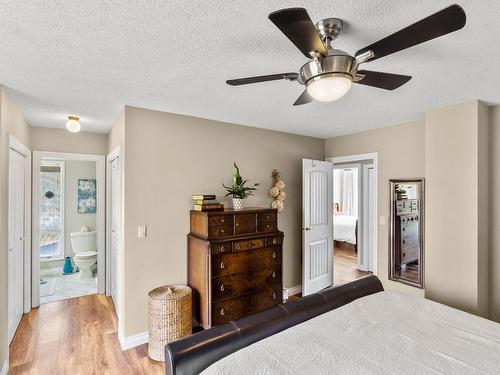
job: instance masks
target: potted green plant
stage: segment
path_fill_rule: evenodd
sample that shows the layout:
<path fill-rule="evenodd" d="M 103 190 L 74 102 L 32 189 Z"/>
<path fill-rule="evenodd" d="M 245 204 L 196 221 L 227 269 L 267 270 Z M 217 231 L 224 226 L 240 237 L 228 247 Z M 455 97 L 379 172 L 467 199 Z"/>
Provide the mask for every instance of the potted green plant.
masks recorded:
<path fill-rule="evenodd" d="M 234 166 L 235 170 L 233 176 L 233 182 L 232 186 L 227 186 L 223 184 L 221 185 L 229 192 L 224 196 L 232 196 L 232 204 L 234 210 L 239 210 L 243 208 L 243 200 L 253 195 L 253 192 L 257 190 L 256 187 L 259 186 L 259 183 L 255 183 L 254 185 L 250 186 L 246 186 L 247 180 L 245 180 L 241 177 L 239 169 L 234 161 Z"/>

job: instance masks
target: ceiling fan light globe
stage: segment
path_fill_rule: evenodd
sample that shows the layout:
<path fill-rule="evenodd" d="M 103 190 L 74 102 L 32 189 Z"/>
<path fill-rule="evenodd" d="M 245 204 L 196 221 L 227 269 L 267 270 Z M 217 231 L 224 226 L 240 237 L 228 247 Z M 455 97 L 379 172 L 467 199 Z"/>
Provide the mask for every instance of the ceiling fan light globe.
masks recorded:
<path fill-rule="evenodd" d="M 76 133 L 80 131 L 81 129 L 81 125 L 79 121 L 79 118 L 75 116 L 68 116 L 68 120 L 66 124 L 66 127 L 69 132 Z"/>
<path fill-rule="evenodd" d="M 316 100 L 322 102 L 330 102 L 338 100 L 342 97 L 351 89 L 352 83 L 352 78 L 349 74 L 339 73 L 331 73 L 318 76 L 311 79 L 307 82 L 307 90 L 310 96 L 311 96 Z"/>

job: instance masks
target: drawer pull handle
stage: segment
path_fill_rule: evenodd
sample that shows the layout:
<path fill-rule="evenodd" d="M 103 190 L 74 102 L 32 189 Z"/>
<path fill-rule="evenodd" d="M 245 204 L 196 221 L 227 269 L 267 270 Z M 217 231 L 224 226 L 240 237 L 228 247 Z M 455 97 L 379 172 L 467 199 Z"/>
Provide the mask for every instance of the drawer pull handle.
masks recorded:
<path fill-rule="evenodd" d="M 272 257 L 274 260 L 276 258 L 276 254 L 273 250 Z"/>
<path fill-rule="evenodd" d="M 273 279 L 277 278 L 276 277 L 276 272 L 273 271 L 272 276 Z"/>
<path fill-rule="evenodd" d="M 223 245 L 222 245 L 220 249 L 221 253 L 224 253 L 225 249 Z"/>
<path fill-rule="evenodd" d="M 225 315 L 225 311 L 223 307 L 220 311 L 220 315 L 223 316 Z"/>
<path fill-rule="evenodd" d="M 277 297 L 276 294 L 277 293 L 273 293 L 272 297 L 274 301 Z"/>
<path fill-rule="evenodd" d="M 239 250 L 240 248 L 240 244 L 236 244 L 236 249 Z"/>
<path fill-rule="evenodd" d="M 224 229 L 220 229 L 220 233 L 224 233 Z"/>
<path fill-rule="evenodd" d="M 224 292 L 225 288 L 223 283 L 220 288 L 221 292 Z"/>
<path fill-rule="evenodd" d="M 275 244 L 277 243 L 277 239 L 275 238 L 274 237 L 272 243 Z"/>
<path fill-rule="evenodd" d="M 225 266 L 223 262 L 221 262 L 220 267 L 222 269 L 224 269 Z"/>
<path fill-rule="evenodd" d="M 222 223 L 224 223 L 224 219 L 223 218 L 219 221 Z"/>
<path fill-rule="evenodd" d="M 267 223 L 266 228 L 269 228 L 271 226 L 268 224 Z"/>
<path fill-rule="evenodd" d="M 239 226 L 239 223 L 234 224 L 237 226 Z"/>

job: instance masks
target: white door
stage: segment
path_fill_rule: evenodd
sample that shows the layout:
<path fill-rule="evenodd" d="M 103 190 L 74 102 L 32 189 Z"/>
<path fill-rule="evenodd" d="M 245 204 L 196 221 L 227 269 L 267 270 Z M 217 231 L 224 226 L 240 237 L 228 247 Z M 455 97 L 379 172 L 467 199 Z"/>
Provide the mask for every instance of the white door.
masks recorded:
<path fill-rule="evenodd" d="M 8 338 L 10 343 L 20 322 L 23 312 L 24 288 L 23 278 L 24 278 L 23 266 L 24 262 L 24 239 L 25 235 L 24 231 L 25 221 L 25 157 L 11 148 L 9 154 L 9 188 L 8 192 L 9 200 L 8 265 Z"/>
<path fill-rule="evenodd" d="M 333 284 L 333 164 L 329 162 L 303 159 L 303 265 L 302 292 L 303 296 L 316 292 Z"/>
<path fill-rule="evenodd" d="M 110 239 L 111 252 L 110 257 L 111 265 L 110 269 L 111 275 L 110 274 L 111 286 L 111 296 L 113 300 L 117 314 L 118 315 L 119 302 L 118 298 L 119 294 L 119 268 L 118 264 L 119 260 L 120 240 L 120 204 L 121 200 L 120 179 L 120 165 L 119 156 L 111 161 L 111 179 L 110 183 L 111 195 L 111 213 L 110 224 L 111 228 Z"/>

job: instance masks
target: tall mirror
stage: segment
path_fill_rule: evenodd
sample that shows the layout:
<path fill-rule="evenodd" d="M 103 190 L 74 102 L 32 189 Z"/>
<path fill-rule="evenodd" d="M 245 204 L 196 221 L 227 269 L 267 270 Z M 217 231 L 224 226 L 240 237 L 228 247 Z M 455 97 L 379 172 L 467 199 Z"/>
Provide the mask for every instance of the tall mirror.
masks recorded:
<path fill-rule="evenodd" d="M 390 251 L 389 278 L 418 288 L 423 288 L 424 232 L 424 179 L 396 179 L 390 180 L 390 216 L 391 220 L 390 227 Z"/>

